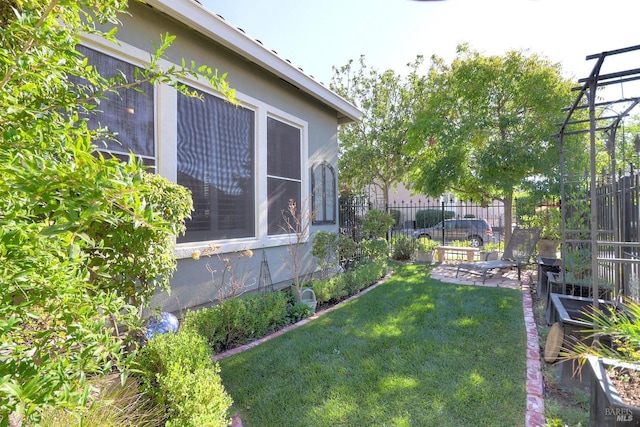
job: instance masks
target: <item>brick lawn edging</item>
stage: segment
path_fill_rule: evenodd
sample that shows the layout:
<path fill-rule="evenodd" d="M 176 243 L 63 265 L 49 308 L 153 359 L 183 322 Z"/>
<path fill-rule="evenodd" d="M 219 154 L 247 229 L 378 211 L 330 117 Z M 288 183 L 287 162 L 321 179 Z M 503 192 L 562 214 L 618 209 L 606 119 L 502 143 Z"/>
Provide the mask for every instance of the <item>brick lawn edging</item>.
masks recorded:
<path fill-rule="evenodd" d="M 525 423 L 526 427 L 539 427 L 545 425 L 544 410 L 544 390 L 542 372 L 541 374 L 540 354 L 537 330 L 533 312 L 533 304 L 530 291 L 531 280 L 522 283 L 523 303 L 524 319 L 527 338 L 527 378 L 526 383 L 527 399 L 526 418 Z"/>

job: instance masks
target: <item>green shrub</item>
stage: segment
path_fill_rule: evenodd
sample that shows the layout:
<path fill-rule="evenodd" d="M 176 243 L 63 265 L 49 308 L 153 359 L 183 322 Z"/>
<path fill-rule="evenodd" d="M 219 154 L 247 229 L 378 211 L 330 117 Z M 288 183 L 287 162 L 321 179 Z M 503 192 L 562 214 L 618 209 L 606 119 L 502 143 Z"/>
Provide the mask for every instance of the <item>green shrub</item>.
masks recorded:
<path fill-rule="evenodd" d="M 190 310 L 186 312 L 182 320 L 182 329 L 192 331 L 198 334 L 206 339 L 211 348 L 215 348 L 215 343 L 223 340 L 224 336 L 223 319 L 219 310 L 215 307 L 210 307 L 197 310 Z"/>
<path fill-rule="evenodd" d="M 398 234 L 393 237 L 391 242 L 392 248 L 391 257 L 396 260 L 409 260 L 416 249 L 416 240 L 409 236 L 402 234 Z"/>
<path fill-rule="evenodd" d="M 267 324 L 267 333 L 284 326 L 289 323 L 286 319 L 288 314 L 288 307 L 291 297 L 284 292 L 269 292 L 260 299 L 260 305 L 259 310 L 261 318 L 264 318 Z"/>
<path fill-rule="evenodd" d="M 212 363 L 212 353 L 205 339 L 196 333 L 183 329 L 175 334 L 157 335 L 142 348 L 136 360 L 139 367 L 142 386 L 146 393 L 153 398 L 158 405 L 167 408 L 167 427 L 225 426 L 230 424 L 228 410 L 232 403 L 232 399 L 225 391 L 219 375 L 219 365 Z"/>
<path fill-rule="evenodd" d="M 332 282 L 331 283 L 331 278 L 324 278 L 326 279 L 317 280 L 312 283 L 312 287 L 316 296 L 316 300 L 317 300 L 319 304 L 329 301 L 331 297 L 331 291 L 330 287 Z"/>
<path fill-rule="evenodd" d="M 390 208 L 389 213 L 394 221 L 393 226 L 398 226 L 400 225 L 401 213 L 399 210 L 391 209 Z"/>
<path fill-rule="evenodd" d="M 416 245 L 418 249 L 424 252 L 434 251 L 436 247 L 439 246 L 439 242 L 436 241 L 428 238 L 423 237 L 416 240 Z"/>
<path fill-rule="evenodd" d="M 319 304 L 339 299 L 346 295 L 346 291 L 344 289 L 344 281 L 338 278 L 347 273 L 343 273 L 326 279 L 315 281 L 313 283 L 313 289 Z"/>
<path fill-rule="evenodd" d="M 416 211 L 416 228 L 423 228 L 432 227 L 442 221 L 443 212 L 439 209 L 425 209 Z M 444 219 L 448 219 L 455 218 L 455 212 L 449 211 L 444 211 Z"/>
<path fill-rule="evenodd" d="M 363 224 L 363 230 L 365 237 L 376 238 L 384 238 L 391 228 L 394 223 L 392 216 L 383 211 L 372 209 L 365 214 Z"/>
<path fill-rule="evenodd" d="M 85 111 L 94 109 L 101 96 L 114 95 L 125 86 L 132 90 L 142 81 L 172 86 L 182 93 L 189 92 L 181 81 L 200 74 L 227 97 L 231 95 L 225 80 L 209 67 L 198 67 L 190 61 L 163 71 L 157 65 L 174 38 L 169 34 L 162 36 L 149 56 L 148 68 L 138 68 L 134 80 L 115 72 L 109 76 L 100 76 L 96 68 L 88 64 L 77 48 L 85 35 L 116 43 L 115 29 L 105 29 L 127 10 L 127 1 L 54 1 L 4 1 L 0 10 L 2 72 L 0 114 L 0 298 L 0 423 L 7 425 L 10 414 L 36 425 L 44 408 L 63 408 L 70 413 L 84 411 L 90 390 L 86 377 L 126 368 L 123 362 L 128 342 L 105 326 L 112 322 L 128 332 L 136 331 L 138 303 L 144 303 L 158 286 L 166 286 L 175 267 L 173 238 L 183 230 L 182 218 L 191 211 L 191 198 L 186 190 L 156 175 L 145 174 L 141 162 L 124 163 L 94 155 L 106 137 L 104 129 L 89 129 Z M 74 85 L 70 74 L 87 83 Z"/>
<path fill-rule="evenodd" d="M 317 231 L 313 238 L 312 255 L 318 259 L 318 266 L 322 272 L 322 276 L 326 277 L 332 266 L 336 266 L 338 262 L 338 240 L 339 238 L 337 233 L 331 233 L 323 231 Z"/>
<path fill-rule="evenodd" d="M 349 236 L 343 234 L 339 234 L 337 241 L 337 246 L 339 261 L 343 261 L 353 259 L 355 256 L 356 251 L 358 247 L 357 243 Z"/>
<path fill-rule="evenodd" d="M 285 292 L 270 292 L 265 295 L 251 294 L 243 297 L 231 298 L 223 301 L 215 307 L 209 307 L 194 311 L 187 311 L 183 321 L 183 328 L 194 331 L 205 338 L 212 349 L 217 353 L 246 343 L 249 339 L 261 337 L 289 323 L 289 317 L 288 306 L 291 302 L 291 297 Z"/>
<path fill-rule="evenodd" d="M 343 277 L 344 285 L 344 289 L 346 296 L 350 296 L 356 293 L 360 290 L 361 272 L 363 265 L 362 265 L 357 268 L 344 274 Z"/>
<path fill-rule="evenodd" d="M 313 313 L 313 308 L 301 302 L 296 301 L 292 298 L 288 304 L 286 310 L 286 319 L 288 324 L 292 324 L 304 319 L 312 315 Z"/>
<path fill-rule="evenodd" d="M 375 262 L 387 258 L 389 254 L 389 249 L 386 240 L 381 238 L 375 238 L 377 239 L 365 240 L 361 241 L 361 247 L 363 255 L 366 261 Z"/>
<path fill-rule="evenodd" d="M 373 283 L 385 274 L 387 270 L 387 265 L 385 261 L 380 261 L 361 264 L 352 270 L 332 277 L 324 280 L 313 282 L 313 288 L 319 303 L 342 300 L 345 297 L 354 294 Z"/>

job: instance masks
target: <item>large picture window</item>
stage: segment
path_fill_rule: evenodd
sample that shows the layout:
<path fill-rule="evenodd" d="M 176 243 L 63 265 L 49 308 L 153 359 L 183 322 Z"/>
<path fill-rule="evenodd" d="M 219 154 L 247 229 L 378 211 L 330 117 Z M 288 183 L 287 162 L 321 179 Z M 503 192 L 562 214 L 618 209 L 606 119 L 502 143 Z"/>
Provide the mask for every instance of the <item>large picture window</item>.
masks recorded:
<path fill-rule="evenodd" d="M 248 237 L 255 237 L 255 112 L 249 109 L 231 104 L 218 97 L 201 92 L 202 99 L 179 96 L 177 112 L 177 182 L 191 190 L 195 209 L 190 220 L 186 222 L 187 231 L 185 235 L 178 238 L 178 243 Z"/>
<path fill-rule="evenodd" d="M 290 225 L 294 225 L 294 221 L 289 215 L 289 207 L 292 203 L 299 212 L 301 208 L 301 190 L 302 186 L 301 161 L 301 146 L 301 129 L 268 116 L 267 121 L 267 182 L 268 204 L 268 235 L 274 235 L 287 234 L 293 231 L 287 224 L 287 218 Z"/>
<path fill-rule="evenodd" d="M 336 224 L 336 179 L 335 172 L 332 166 L 328 162 L 323 162 L 313 166 L 311 174 L 312 198 L 313 220 L 313 224 Z"/>
<path fill-rule="evenodd" d="M 100 99 L 95 109 L 85 115 L 90 129 L 107 128 L 110 133 L 115 134 L 115 140 L 109 138 L 98 142 L 98 151 L 112 155 L 126 161 L 131 151 L 143 160 L 144 164 L 148 166 L 155 166 L 155 139 L 154 88 L 152 84 L 145 82 L 137 85 L 137 90 L 129 89 L 106 93 L 104 97 Z M 79 45 L 76 50 L 86 56 L 88 63 L 94 67 L 104 78 L 111 78 L 120 75 L 128 82 L 135 82 L 135 69 L 134 65 L 87 47 Z M 73 83 L 87 84 L 76 78 L 69 78 Z"/>

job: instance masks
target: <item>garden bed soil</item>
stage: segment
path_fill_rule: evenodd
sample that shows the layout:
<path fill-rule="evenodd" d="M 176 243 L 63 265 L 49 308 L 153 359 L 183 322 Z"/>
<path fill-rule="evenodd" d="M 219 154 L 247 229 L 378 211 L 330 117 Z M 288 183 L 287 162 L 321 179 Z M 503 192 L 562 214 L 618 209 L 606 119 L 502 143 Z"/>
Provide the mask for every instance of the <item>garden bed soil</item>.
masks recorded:
<path fill-rule="evenodd" d="M 610 380 L 614 385 L 624 403 L 631 406 L 640 407 L 640 372 L 626 371 L 622 371 L 618 369 L 610 369 L 608 372 Z"/>

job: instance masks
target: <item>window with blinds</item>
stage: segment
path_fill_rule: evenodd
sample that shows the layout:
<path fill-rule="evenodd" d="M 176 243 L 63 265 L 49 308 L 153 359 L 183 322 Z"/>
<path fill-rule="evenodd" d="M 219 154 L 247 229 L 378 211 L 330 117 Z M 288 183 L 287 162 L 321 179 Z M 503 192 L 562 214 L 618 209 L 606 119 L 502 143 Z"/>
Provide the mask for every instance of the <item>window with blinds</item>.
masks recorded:
<path fill-rule="evenodd" d="M 201 99 L 179 96 L 177 102 L 177 182 L 191 190 L 194 203 L 194 211 L 191 219 L 186 222 L 187 231 L 185 235 L 178 238 L 178 243 L 248 237 L 255 237 L 255 112 L 244 107 L 233 105 L 214 95 L 200 92 Z"/>
<path fill-rule="evenodd" d="M 128 160 L 130 151 L 142 159 L 145 165 L 154 167 L 156 162 L 155 137 L 154 91 L 153 85 L 147 82 L 136 84 L 136 89 L 130 88 L 107 93 L 96 101 L 96 108 L 83 116 L 88 120 L 89 129 L 106 128 L 115 138 L 106 138 L 97 142 L 97 151 L 117 157 L 124 161 Z M 89 62 L 106 80 L 120 75 L 123 82 L 135 82 L 136 66 L 111 56 L 79 44 L 76 49 L 86 57 Z M 71 76 L 70 81 L 77 84 L 86 85 L 87 83 Z"/>
<path fill-rule="evenodd" d="M 267 117 L 267 153 L 268 235 L 277 235 L 291 233 L 290 225 L 294 225 L 295 221 L 290 214 L 289 206 L 293 203 L 299 215 L 301 204 L 302 175 L 301 170 L 301 152 L 302 148 L 301 129 L 271 117 Z"/>

